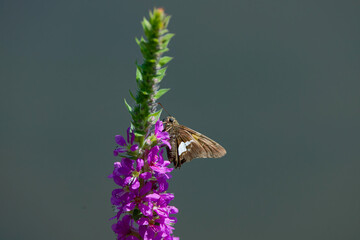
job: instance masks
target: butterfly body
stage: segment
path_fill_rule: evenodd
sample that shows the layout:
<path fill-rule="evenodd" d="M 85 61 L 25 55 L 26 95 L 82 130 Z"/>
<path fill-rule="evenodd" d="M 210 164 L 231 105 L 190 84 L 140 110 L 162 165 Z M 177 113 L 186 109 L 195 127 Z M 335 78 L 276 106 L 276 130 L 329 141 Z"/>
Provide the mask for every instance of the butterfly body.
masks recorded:
<path fill-rule="evenodd" d="M 219 144 L 213 140 L 206 136 L 200 133 L 185 126 L 179 124 L 174 117 L 170 116 L 164 120 L 165 127 L 165 131 L 169 133 L 170 137 L 170 141 L 171 149 L 167 146 L 167 152 L 169 161 L 173 163 L 176 168 L 181 167 L 182 163 L 189 162 L 195 158 L 220 158 L 226 154 L 226 150 Z"/>

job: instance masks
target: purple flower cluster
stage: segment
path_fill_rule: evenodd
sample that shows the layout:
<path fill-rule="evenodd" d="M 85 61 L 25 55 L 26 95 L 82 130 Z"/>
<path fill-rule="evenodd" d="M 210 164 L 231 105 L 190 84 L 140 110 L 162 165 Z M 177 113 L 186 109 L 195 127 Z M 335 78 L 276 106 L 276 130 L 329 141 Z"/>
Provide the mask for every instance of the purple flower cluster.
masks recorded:
<path fill-rule="evenodd" d="M 171 163 L 163 158 L 163 150 L 157 145 L 148 150 L 140 150 L 137 145 L 133 145 L 134 141 L 134 135 L 128 128 L 127 135 L 127 144 L 123 137 L 119 135 L 115 136 L 115 141 L 121 146 L 114 151 L 114 155 L 118 155 L 119 153 L 131 151 L 139 151 L 139 157 L 135 160 L 123 157 L 120 162 L 114 162 L 114 171 L 109 177 L 120 187 L 112 191 L 111 203 L 114 205 L 116 214 L 112 219 L 117 219 L 117 223 L 113 224 L 112 228 L 116 235 L 118 240 L 134 240 L 138 239 L 151 240 L 161 240 L 180 239 L 172 236 L 174 230 L 173 225 L 177 221 L 175 217 L 171 217 L 170 214 L 175 214 L 179 211 L 176 207 L 168 205 L 175 196 L 170 193 L 166 193 L 168 186 L 167 180 L 171 178 L 170 172 L 174 169 L 166 167 Z M 163 125 L 161 121 L 158 121 L 155 126 L 155 136 L 158 144 L 170 146 L 168 141 L 169 137 L 167 133 L 163 132 Z"/>

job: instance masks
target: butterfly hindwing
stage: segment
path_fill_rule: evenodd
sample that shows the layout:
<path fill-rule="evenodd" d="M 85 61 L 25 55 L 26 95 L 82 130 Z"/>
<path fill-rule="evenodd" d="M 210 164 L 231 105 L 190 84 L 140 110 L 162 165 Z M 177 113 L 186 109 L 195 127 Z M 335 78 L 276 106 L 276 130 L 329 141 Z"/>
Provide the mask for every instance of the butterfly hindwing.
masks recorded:
<path fill-rule="evenodd" d="M 226 150 L 219 144 L 213 140 L 206 136 L 200 133 L 185 126 L 181 125 L 172 117 L 168 117 L 165 122 L 165 131 L 169 133 L 170 137 L 170 141 L 171 149 L 167 147 L 167 152 L 169 161 L 173 162 L 175 167 L 181 167 L 182 163 L 189 162 L 195 158 L 218 158 L 223 156 L 226 154 Z"/>
<path fill-rule="evenodd" d="M 195 152 L 195 156 L 192 158 L 218 158 L 223 156 L 226 154 L 226 150 L 219 144 L 213 140 L 206 136 L 194 130 L 189 128 L 182 125 L 179 126 L 180 131 L 182 130 L 188 134 L 190 134 L 195 144 L 195 150 L 199 150 Z"/>

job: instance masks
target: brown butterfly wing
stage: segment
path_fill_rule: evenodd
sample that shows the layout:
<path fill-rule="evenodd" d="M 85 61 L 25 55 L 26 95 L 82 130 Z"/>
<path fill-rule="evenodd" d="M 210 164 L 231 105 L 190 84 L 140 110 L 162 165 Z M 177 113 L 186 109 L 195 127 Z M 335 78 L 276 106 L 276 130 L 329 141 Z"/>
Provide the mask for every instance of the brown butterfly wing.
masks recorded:
<path fill-rule="evenodd" d="M 206 150 L 203 147 L 192 135 L 187 129 L 183 129 L 179 128 L 179 133 L 176 137 L 177 147 L 178 147 L 177 152 L 180 165 L 186 162 L 190 162 L 192 159 L 197 158 L 206 158 L 207 156 Z"/>
<path fill-rule="evenodd" d="M 182 125 L 178 125 L 177 130 L 176 139 L 178 147 L 177 151 L 178 157 L 177 165 L 180 167 L 182 163 L 189 162 L 195 158 L 218 158 L 223 156 L 226 154 L 226 150 L 219 144 L 213 140 L 206 136 L 189 128 Z"/>

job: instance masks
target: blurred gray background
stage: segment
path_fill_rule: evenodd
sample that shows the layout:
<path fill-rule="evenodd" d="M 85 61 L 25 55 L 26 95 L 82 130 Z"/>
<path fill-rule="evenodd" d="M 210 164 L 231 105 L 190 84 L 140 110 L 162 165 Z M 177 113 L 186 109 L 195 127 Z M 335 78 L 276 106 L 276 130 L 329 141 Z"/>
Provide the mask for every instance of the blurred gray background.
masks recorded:
<path fill-rule="evenodd" d="M 170 45 L 169 55 L 175 57 L 161 86 L 173 89 L 160 100 L 166 108 L 181 123 L 215 139 L 227 149 L 228 153 L 223 159 L 198 159 L 174 172 L 169 191 L 175 193 L 174 203 L 180 210 L 175 235 L 182 239 L 313 240 L 360 239 L 360 96 L 360 1 L 233 0 L 179 1 L 122 0 L 100 1 L 91 0 L 25 1 L 0 1 L 0 103 L 1 109 L 0 160 L 0 239 L 22 240 L 27 239 L 115 239 L 108 220 L 113 214 L 109 198 L 115 184 L 107 178 L 113 168 L 114 134 L 125 134 L 130 119 L 122 99 L 131 100 L 128 89 L 135 91 L 135 60 L 142 61 L 141 54 L 133 38 L 142 36 L 141 20 L 155 6 L 162 6 L 172 17 L 169 29 L 176 34 Z"/>

